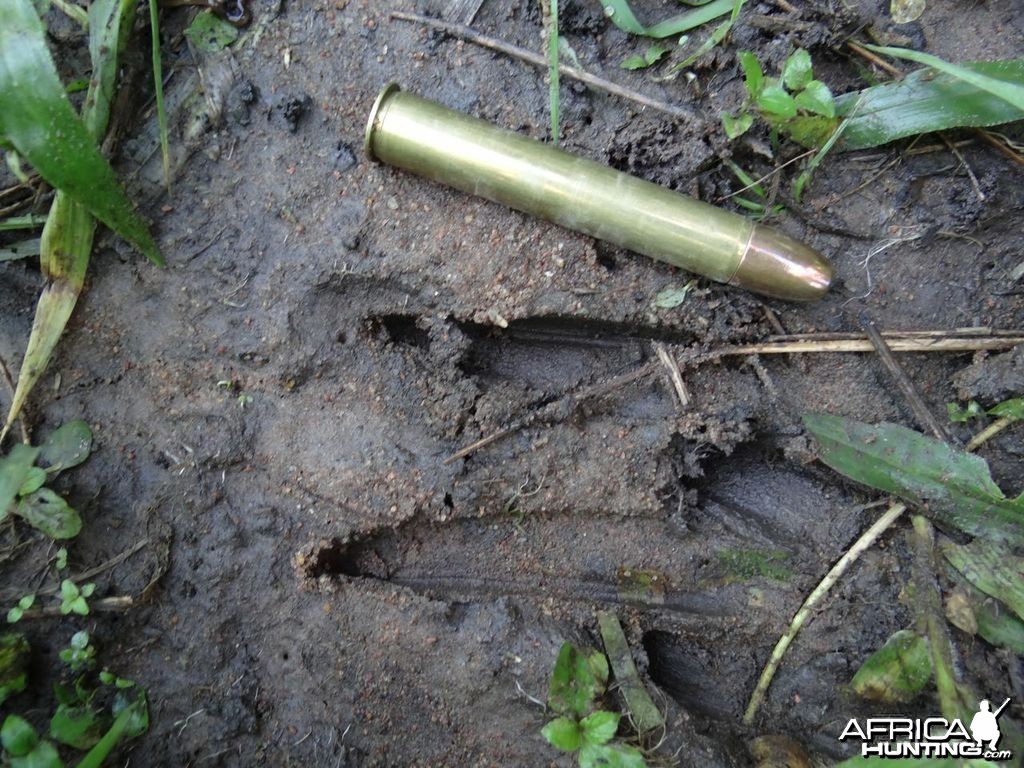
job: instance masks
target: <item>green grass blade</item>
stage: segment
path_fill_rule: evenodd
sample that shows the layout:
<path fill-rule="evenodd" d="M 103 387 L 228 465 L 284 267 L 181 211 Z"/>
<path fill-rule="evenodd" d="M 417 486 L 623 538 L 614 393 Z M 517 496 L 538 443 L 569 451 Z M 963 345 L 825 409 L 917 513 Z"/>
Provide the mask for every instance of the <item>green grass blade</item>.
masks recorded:
<path fill-rule="evenodd" d="M 0 134 L 52 185 L 83 205 L 95 216 L 133 244 L 156 264 L 164 263 L 143 219 L 136 214 L 110 166 L 100 153 L 89 130 L 77 116 L 67 98 L 46 45 L 44 28 L 30 0 L 5 0 L 0 6 Z"/>
<path fill-rule="evenodd" d="M 855 150 L 873 147 L 908 136 L 960 127 L 986 127 L 1024 119 L 1024 111 L 1006 100 L 958 76 L 926 67 L 909 74 L 903 80 L 879 85 L 836 98 L 836 113 L 849 119 L 839 147 L 844 150 Z M 992 80 L 998 80 L 1011 85 L 1024 82 L 1024 59 L 965 63 L 958 68 Z M 850 114 L 859 98 L 860 104 L 855 115 Z"/>
<path fill-rule="evenodd" d="M 674 72 L 689 67 L 701 57 L 723 41 L 730 32 L 738 17 L 745 0 L 734 0 L 731 11 L 730 18 L 718 25 L 709 36 L 696 51 L 679 64 L 672 68 Z"/>
<path fill-rule="evenodd" d="M 62 192 L 57 191 L 42 236 L 40 261 L 43 275 L 47 281 L 38 303 L 29 340 L 9 412 L 0 434 L 0 443 L 20 412 L 28 396 L 43 373 L 70 317 L 82 288 L 91 251 L 96 221 L 88 211 Z"/>
<path fill-rule="evenodd" d="M 0 248 L 0 262 L 17 260 L 28 257 L 41 255 L 41 242 L 40 238 L 31 238 L 33 239 L 22 240 L 4 248 Z"/>
<path fill-rule="evenodd" d="M 151 28 L 152 64 L 161 149 L 163 171 L 166 188 L 169 194 L 171 185 L 170 174 L 170 161 L 168 131 L 168 126 L 163 93 L 163 86 L 162 65 L 160 51 L 159 10 L 157 0 L 149 0 Z M 557 83 L 557 59 L 556 57 L 555 76 Z M 558 0 L 551 0 L 554 4 Z"/>
<path fill-rule="evenodd" d="M 23 216 L 11 217 L 0 221 L 0 232 L 24 229 L 33 229 L 42 226 L 45 222 L 45 217 L 33 215 L 27 215 Z"/>
<path fill-rule="evenodd" d="M 117 80 L 118 62 L 134 23 L 136 12 L 136 3 L 132 0 L 94 0 L 89 10 L 89 45 L 92 73 L 85 102 L 82 111 L 82 119 L 97 145 L 101 141 L 107 129 L 110 113 L 110 105 L 113 99 Z"/>
<path fill-rule="evenodd" d="M 691 30 L 732 11 L 734 7 L 734 0 L 713 0 L 706 4 L 648 27 L 642 24 L 633 13 L 627 0 L 605 0 L 601 3 L 605 9 L 605 13 L 618 28 L 628 33 L 656 38 L 665 38 Z"/>
<path fill-rule="evenodd" d="M 559 61 L 559 19 L 558 0 L 549 0 L 548 33 L 549 102 L 552 145 L 557 146 L 559 142 L 560 108 Z"/>
<path fill-rule="evenodd" d="M 969 83 L 977 88 L 988 92 L 1008 102 L 1020 110 L 1024 110 L 1024 86 L 1019 79 L 1015 82 L 985 75 L 970 68 L 952 64 L 932 55 L 904 48 L 876 46 L 865 43 L 865 47 L 877 53 L 911 61 L 928 66 Z"/>

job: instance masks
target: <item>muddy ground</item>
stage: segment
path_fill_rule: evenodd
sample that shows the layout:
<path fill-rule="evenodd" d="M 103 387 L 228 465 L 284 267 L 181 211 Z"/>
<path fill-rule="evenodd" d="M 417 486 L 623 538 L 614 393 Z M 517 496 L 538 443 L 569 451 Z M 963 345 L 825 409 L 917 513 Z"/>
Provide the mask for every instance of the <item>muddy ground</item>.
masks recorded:
<path fill-rule="evenodd" d="M 775 334 L 769 310 L 788 332 L 855 330 L 863 309 L 884 329 L 1021 328 L 1024 309 L 1012 272 L 1022 262 L 1022 170 L 982 143 L 961 148 L 985 200 L 950 151 L 908 154 L 905 143 L 826 160 L 799 213 L 785 212 L 774 223 L 832 257 L 839 285 L 825 300 L 807 307 L 771 301 L 703 280 L 676 310 L 655 309 L 654 296 L 690 275 L 364 159 L 362 129 L 375 94 L 388 81 L 543 140 L 548 86 L 536 68 L 388 17 L 394 9 L 445 15 L 449 3 L 338 1 L 256 4 L 256 25 L 228 55 L 202 57 L 203 103 L 194 57 L 178 36 L 191 11 L 167 13 L 165 34 L 177 176 L 171 196 L 161 192 L 149 107 L 140 104 L 123 123 L 120 162 L 170 264 L 157 270 L 110 236 L 100 241 L 85 294 L 28 414 L 37 436 L 74 417 L 92 424 L 99 447 L 86 465 L 62 478 L 61 489 L 85 515 L 85 529 L 72 548 L 72 569 L 85 570 L 147 539 L 140 553 L 97 578 L 101 597 L 146 593 L 127 613 L 27 623 L 40 675 L 76 628 L 89 627 L 110 663 L 148 688 L 153 727 L 123 753 L 121 764 L 165 766 L 569 766 L 540 737 L 543 714 L 522 692 L 542 697 L 558 647 L 565 639 L 596 645 L 595 606 L 615 609 L 670 722 L 659 755 L 683 765 L 748 765 L 747 739 L 758 734 L 788 734 L 825 764 L 846 754 L 835 738 L 848 717 L 873 711 L 846 687 L 861 661 L 913 615 L 899 599 L 910 572 L 905 526 L 896 526 L 846 577 L 790 650 L 753 729 L 739 727 L 740 716 L 769 651 L 804 596 L 876 515 L 878 498 L 816 463 L 799 416 L 815 410 L 918 426 L 874 355 L 735 358 L 682 368 L 693 402 L 682 409 L 667 378 L 654 375 L 446 465 L 449 454 L 578 387 L 596 384 L 650 360 L 657 340 L 686 356 Z M 563 32 L 587 69 L 666 100 L 694 105 L 708 122 L 687 124 L 566 82 L 563 88 L 563 144 L 569 149 L 710 201 L 739 188 L 719 159 L 729 155 L 757 176 L 773 168 L 764 131 L 729 145 L 714 118 L 743 99 L 733 50 L 750 49 L 775 68 L 795 45 L 810 47 L 820 77 L 840 92 L 860 86 L 867 64 L 838 48 L 844 38 L 867 24 L 951 60 L 1016 57 L 1024 50 L 1024 8 L 1015 0 L 930 0 L 921 23 L 891 28 L 878 0 L 797 0 L 797 14 L 752 0 L 728 47 L 705 56 L 691 81 L 624 72 L 617 63 L 646 46 L 608 25 L 597 2 L 563 2 Z M 1000 355 L 934 354 L 901 358 L 931 408 L 972 395 L 988 404 L 1020 391 L 1022 366 Z M 35 264 L 0 265 L 0 355 L 19 362 L 41 281 Z M 1024 716 L 1020 662 L 958 633 L 959 668 L 993 700 L 1014 696 L 1011 717 Z M 539 50 L 541 19 L 533 0 L 484 0 L 473 25 L 488 34 Z M 1022 490 L 1020 433 L 1009 430 L 983 450 L 1007 493 Z M 5 600 L 33 577 L 39 542 L 4 565 Z M 663 574 L 665 592 L 624 601 L 623 569 Z M 636 2 L 645 20 L 666 15 L 674 3 Z M 931 693 L 903 711 L 937 713 Z"/>

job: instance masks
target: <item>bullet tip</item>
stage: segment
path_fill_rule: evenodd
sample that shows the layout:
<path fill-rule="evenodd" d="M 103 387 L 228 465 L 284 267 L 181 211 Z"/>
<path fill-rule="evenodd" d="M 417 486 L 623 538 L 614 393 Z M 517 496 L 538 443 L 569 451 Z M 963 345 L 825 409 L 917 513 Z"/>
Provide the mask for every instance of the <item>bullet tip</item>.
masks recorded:
<path fill-rule="evenodd" d="M 830 263 L 819 253 L 808 246 L 774 229 L 756 224 L 739 267 L 730 282 L 758 293 L 789 301 L 809 301 L 822 298 L 828 291 L 833 279 L 833 269 Z"/>

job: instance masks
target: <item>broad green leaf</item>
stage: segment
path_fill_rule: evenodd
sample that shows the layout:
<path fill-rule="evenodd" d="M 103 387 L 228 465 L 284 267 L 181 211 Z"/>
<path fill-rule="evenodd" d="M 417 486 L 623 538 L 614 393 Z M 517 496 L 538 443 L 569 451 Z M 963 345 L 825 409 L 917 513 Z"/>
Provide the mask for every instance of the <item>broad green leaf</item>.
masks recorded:
<path fill-rule="evenodd" d="M 579 749 L 583 742 L 583 736 L 580 725 L 577 721 L 563 716 L 549 722 L 542 729 L 542 734 L 549 744 L 562 751 L 574 752 Z"/>
<path fill-rule="evenodd" d="M 931 679 L 933 672 L 931 653 L 926 640 L 912 630 L 900 630 L 892 635 L 883 646 L 866 660 L 854 676 L 851 684 L 855 692 L 864 698 L 888 704 L 910 702 L 919 695 Z"/>
<path fill-rule="evenodd" d="M 734 0 L 713 0 L 692 10 L 647 27 L 640 22 L 633 13 L 627 0 L 603 0 L 605 15 L 620 29 L 628 33 L 656 38 L 666 38 L 691 30 L 732 11 Z"/>
<path fill-rule="evenodd" d="M 1002 418 L 1008 418 L 1014 420 L 1020 420 L 1024 419 L 1024 398 L 1015 398 L 1003 402 L 997 405 L 988 411 L 988 414 Z M 977 405 L 975 402 L 971 404 Z"/>
<path fill-rule="evenodd" d="M 949 562 L 958 571 L 978 590 L 1000 601 L 1013 611 L 1020 618 L 1024 618 L 1024 558 L 1013 555 L 1006 547 L 992 544 L 991 542 L 977 540 L 965 545 L 949 544 L 942 547 L 942 553 Z"/>
<path fill-rule="evenodd" d="M 819 443 L 821 460 L 834 469 L 852 479 L 888 493 L 894 494 L 913 504 L 925 507 L 924 512 L 936 520 L 976 536 L 996 541 L 1020 542 L 1024 526 L 1024 505 L 1006 498 L 991 478 L 987 464 L 981 457 L 951 448 L 945 443 L 894 424 L 869 425 L 841 417 L 824 414 L 806 414 L 803 422 Z"/>
<path fill-rule="evenodd" d="M 783 67 L 782 78 L 783 82 L 790 91 L 796 92 L 806 87 L 812 80 L 812 63 L 810 55 L 805 49 L 797 48 L 787 59 Z"/>
<path fill-rule="evenodd" d="M 86 422 L 81 420 L 74 420 L 63 425 L 51 434 L 42 446 L 38 461 L 46 467 L 47 472 L 57 473 L 80 464 L 86 460 L 91 453 L 92 445 L 92 431 Z"/>
<path fill-rule="evenodd" d="M 50 722 L 49 736 L 58 742 L 77 749 L 84 750 L 91 748 L 103 735 L 107 727 L 98 713 L 88 706 L 71 706 L 64 704 L 59 704 Z"/>
<path fill-rule="evenodd" d="M 823 147 L 836 131 L 839 124 L 838 119 L 825 117 L 820 115 L 799 115 L 786 122 L 783 128 L 785 132 L 792 140 L 809 149 L 817 149 Z M 795 97 L 798 104 L 803 93 Z"/>
<path fill-rule="evenodd" d="M 45 43 L 45 30 L 30 0 L 6 0 L 0 7 L 0 132 L 48 183 L 80 203 L 93 215 L 131 242 L 158 265 L 163 261 L 146 225 L 136 213 L 117 181 L 114 171 L 100 153 L 91 132 L 76 115 L 64 91 Z"/>
<path fill-rule="evenodd" d="M 857 150 L 881 145 L 907 136 L 959 127 L 987 127 L 1024 119 L 1024 108 L 1017 106 L 985 89 L 954 75 L 925 68 L 911 73 L 901 80 L 872 87 L 835 98 L 837 115 L 850 118 L 840 146 L 844 150 Z M 1024 81 L 1024 59 L 965 63 L 959 69 L 981 76 L 988 82 L 998 81 L 1012 87 L 1019 87 Z"/>
<path fill-rule="evenodd" d="M 811 80 L 802 91 L 795 96 L 797 106 L 809 112 L 829 118 L 835 118 L 835 107 L 833 95 L 825 84 L 817 80 Z"/>
<path fill-rule="evenodd" d="M 40 449 L 19 443 L 15 445 L 7 456 L 0 458 L 0 520 L 5 519 L 12 503 L 23 486 L 32 468 Z"/>
<path fill-rule="evenodd" d="M 31 752 L 23 757 L 17 758 L 11 761 L 11 768 L 64 768 L 64 765 L 55 746 L 50 741 L 40 741 Z"/>
<path fill-rule="evenodd" d="M 83 285 L 95 230 L 95 220 L 85 207 L 74 202 L 63 191 L 57 191 L 42 235 L 40 265 L 47 282 L 38 302 L 29 339 L 12 402 L 0 436 L 10 428 L 32 390 L 45 370 L 74 308 Z"/>
<path fill-rule="evenodd" d="M 1024 110 L 1024 84 L 1019 79 L 1011 81 L 983 74 L 970 67 L 961 66 L 947 62 L 933 55 L 905 48 L 878 46 L 865 44 L 866 48 L 876 53 L 907 60 L 927 66 L 967 82 L 979 89 L 990 93 L 1011 104 L 1019 110 Z"/>
<path fill-rule="evenodd" d="M 0 636 L 0 705 L 4 702 L 9 696 L 24 691 L 27 684 L 27 674 L 30 651 L 29 645 L 24 636 L 18 633 L 7 633 Z"/>
<path fill-rule="evenodd" d="M 782 120 L 789 120 L 797 115 L 797 106 L 794 99 L 782 86 L 775 83 L 768 83 L 762 90 L 756 101 L 757 106 L 770 117 Z"/>
<path fill-rule="evenodd" d="M 665 722 L 661 712 L 651 698 L 646 688 L 640 679 L 621 625 L 615 615 L 606 611 L 599 611 L 597 617 L 601 636 L 610 665 L 615 677 L 617 690 L 621 693 L 636 729 L 642 734 L 663 726 Z"/>
<path fill-rule="evenodd" d="M 45 470 L 35 466 L 31 467 L 25 480 L 18 492 L 18 496 L 25 496 L 34 492 L 43 486 L 47 478 Z"/>
<path fill-rule="evenodd" d="M 749 51 L 741 51 L 737 54 L 744 74 L 744 79 L 745 85 L 751 100 L 755 100 L 760 93 L 764 83 L 764 75 L 760 64 L 755 54 Z"/>
<path fill-rule="evenodd" d="M 205 11 L 196 15 L 189 27 L 185 30 L 184 34 L 197 49 L 205 53 L 214 53 L 227 47 L 236 41 L 239 36 L 238 28 L 220 18 L 210 11 Z"/>
<path fill-rule="evenodd" d="M 36 746 L 39 740 L 34 728 L 24 719 L 15 715 L 8 715 L 0 729 L 0 742 L 5 750 L 13 757 L 21 757 L 29 754 Z"/>
<path fill-rule="evenodd" d="M 573 717 L 582 717 L 592 711 L 594 700 L 604 692 L 608 677 L 607 661 L 603 654 L 589 649 L 579 649 L 567 642 L 561 648 L 553 672 L 549 690 L 549 704 L 553 711 Z"/>
<path fill-rule="evenodd" d="M 65 539 L 74 538 L 80 532 L 82 523 L 79 515 L 65 500 L 52 490 L 44 487 L 21 499 L 11 511 L 16 514 L 50 538 L 57 539 Z"/>
<path fill-rule="evenodd" d="M 622 744 L 585 744 L 581 749 L 579 755 L 579 768 L 646 768 L 646 763 L 641 753 L 636 748 Z"/>
<path fill-rule="evenodd" d="M 727 136 L 731 140 L 737 138 L 746 132 L 753 125 L 753 115 L 746 113 L 742 113 L 738 116 L 734 117 L 727 113 L 723 112 L 721 116 L 723 127 Z"/>
<path fill-rule="evenodd" d="M 613 738 L 618 728 L 620 717 L 618 713 L 600 710 L 585 717 L 580 723 L 583 739 L 586 743 L 596 745 L 605 744 Z"/>
<path fill-rule="evenodd" d="M 671 50 L 670 47 L 659 44 L 653 44 L 647 48 L 645 52 L 641 55 L 635 55 L 627 58 L 619 66 L 624 69 L 633 70 L 646 68 L 656 63 L 660 60 Z"/>

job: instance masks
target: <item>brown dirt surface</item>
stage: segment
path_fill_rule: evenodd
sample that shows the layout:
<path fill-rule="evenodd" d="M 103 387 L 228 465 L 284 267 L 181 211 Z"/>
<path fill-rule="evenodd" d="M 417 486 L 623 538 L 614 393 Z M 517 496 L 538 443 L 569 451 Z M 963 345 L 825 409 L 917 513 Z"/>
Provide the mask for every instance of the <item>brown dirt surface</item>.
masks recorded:
<path fill-rule="evenodd" d="M 837 288 L 815 305 L 789 305 L 702 280 L 679 308 L 657 309 L 653 297 L 691 275 L 363 158 L 363 128 L 376 92 L 393 79 L 416 93 L 544 141 L 548 124 L 546 75 L 533 67 L 410 23 L 388 20 L 392 9 L 444 15 L 443 0 L 261 1 L 249 33 L 224 54 L 191 52 L 179 35 L 194 9 L 166 11 L 165 52 L 176 176 L 170 197 L 162 190 L 150 108 L 141 103 L 125 122 L 118 162 L 169 263 L 157 270 L 110 236 L 101 238 L 84 295 L 27 415 L 36 436 L 77 417 L 93 425 L 98 449 L 57 486 L 83 514 L 86 528 L 71 547 L 71 570 L 85 570 L 148 538 L 140 553 L 98 577 L 98 596 L 143 595 L 130 612 L 25 623 L 41 671 L 76 628 L 89 627 L 109 664 L 148 689 L 152 725 L 145 737 L 122 750 L 122 763 L 149 766 L 570 766 L 540 736 L 545 714 L 523 692 L 543 699 L 557 650 L 564 640 L 599 646 L 594 608 L 613 606 L 669 724 L 658 754 L 683 766 L 750 766 L 749 738 L 786 734 L 826 764 L 850 752 L 835 739 L 848 718 L 882 710 L 858 700 L 847 686 L 861 662 L 893 632 L 910 625 L 908 525 L 897 525 L 845 577 L 792 646 L 753 729 L 739 719 L 770 650 L 809 590 L 877 515 L 876 496 L 816 463 L 799 417 L 810 410 L 919 426 L 875 355 L 760 356 L 687 364 L 704 352 L 773 335 L 769 309 L 789 333 L 856 330 L 860 310 L 886 329 L 1021 328 L 1022 184 L 1021 169 L 980 141 L 961 148 L 985 198 L 950 151 L 907 154 L 908 142 L 827 158 L 803 199 L 771 223 L 829 255 L 837 271 Z M 1019 57 L 1024 49 L 1024 7 L 1016 0 L 931 0 L 920 22 L 895 28 L 879 0 L 804 0 L 793 19 L 772 2 L 747 2 L 762 24 L 737 24 L 729 43 L 702 57 L 689 77 L 664 80 L 617 66 L 647 45 L 609 25 L 598 2 L 564 2 L 563 33 L 586 69 L 667 101 L 691 105 L 708 120 L 688 125 L 565 80 L 562 90 L 563 147 L 711 202 L 741 187 L 720 160 L 729 156 L 757 177 L 773 168 L 766 129 L 728 144 L 716 120 L 744 97 L 735 50 L 751 49 L 774 72 L 795 45 L 809 46 L 819 75 L 839 92 L 862 86 L 869 67 L 840 44 L 864 25 L 954 61 Z M 946 402 L 1020 395 L 1020 352 L 1002 355 L 936 354 L 900 357 L 928 405 L 944 418 Z M 0 355 L 16 368 L 28 333 L 41 278 L 34 263 L 0 262 Z M 993 701 L 1015 696 L 1007 717 L 1023 717 L 1020 662 L 954 629 L 962 672 Z M 541 50 L 541 16 L 534 0 L 484 0 L 473 27 L 527 48 Z M 662 370 L 571 408 L 564 397 L 654 360 L 655 340 L 676 351 L 693 401 L 683 410 Z M 1007 495 L 1021 492 L 1022 438 L 1011 428 L 983 449 Z M 45 543 L 30 540 L 0 567 L 8 601 L 36 578 Z M 453 452 L 546 406 L 548 415 L 464 459 L 444 463 Z M 674 1 L 636 0 L 637 15 L 650 21 L 678 10 Z M 629 573 L 658 573 L 663 588 L 637 593 Z M 938 713 L 932 692 L 904 708 L 907 714 Z M 793 164 L 780 177 L 781 203 L 798 171 Z M 749 553 L 764 555 L 771 567 L 749 566 Z M 966 439 L 979 424 L 952 426 Z M 783 143 L 777 161 L 800 153 Z"/>

